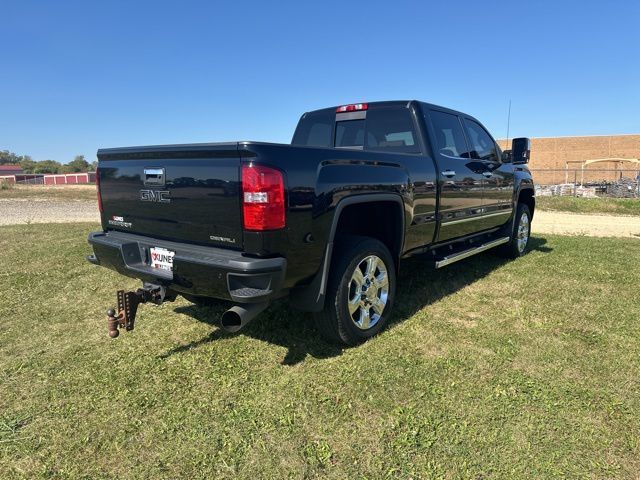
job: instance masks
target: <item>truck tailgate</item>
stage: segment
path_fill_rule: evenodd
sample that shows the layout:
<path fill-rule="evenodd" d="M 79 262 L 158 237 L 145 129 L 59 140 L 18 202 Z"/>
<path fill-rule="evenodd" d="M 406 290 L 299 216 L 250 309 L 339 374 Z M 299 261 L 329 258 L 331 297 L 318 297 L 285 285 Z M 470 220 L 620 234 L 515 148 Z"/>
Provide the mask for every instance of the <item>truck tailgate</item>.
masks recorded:
<path fill-rule="evenodd" d="M 103 149 L 98 151 L 100 189 L 103 207 L 102 222 L 106 229 L 123 231 L 170 240 L 221 247 L 242 248 L 242 219 L 240 173 L 240 156 L 236 143 L 209 144 Z"/>

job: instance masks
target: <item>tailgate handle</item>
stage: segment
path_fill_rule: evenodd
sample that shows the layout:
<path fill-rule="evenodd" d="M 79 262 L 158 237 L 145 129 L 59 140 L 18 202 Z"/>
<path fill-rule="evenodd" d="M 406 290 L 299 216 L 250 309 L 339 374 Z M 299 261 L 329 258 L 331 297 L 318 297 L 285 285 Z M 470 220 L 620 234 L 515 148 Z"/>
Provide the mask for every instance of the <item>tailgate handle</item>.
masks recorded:
<path fill-rule="evenodd" d="M 144 168 L 144 185 L 165 186 L 165 168 Z"/>

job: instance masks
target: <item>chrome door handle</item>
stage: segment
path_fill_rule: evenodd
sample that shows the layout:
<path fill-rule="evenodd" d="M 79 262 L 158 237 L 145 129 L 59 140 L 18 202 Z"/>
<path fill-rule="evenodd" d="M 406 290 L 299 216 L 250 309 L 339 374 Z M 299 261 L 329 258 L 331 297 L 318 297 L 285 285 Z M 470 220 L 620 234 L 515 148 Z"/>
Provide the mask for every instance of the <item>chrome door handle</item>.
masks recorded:
<path fill-rule="evenodd" d="M 490 171 L 486 171 L 482 172 L 482 174 L 484 177 L 488 178 L 492 177 L 493 173 Z"/>
<path fill-rule="evenodd" d="M 442 171 L 441 174 L 446 177 L 454 177 L 456 174 L 456 172 L 452 170 L 444 170 L 446 171 Z"/>

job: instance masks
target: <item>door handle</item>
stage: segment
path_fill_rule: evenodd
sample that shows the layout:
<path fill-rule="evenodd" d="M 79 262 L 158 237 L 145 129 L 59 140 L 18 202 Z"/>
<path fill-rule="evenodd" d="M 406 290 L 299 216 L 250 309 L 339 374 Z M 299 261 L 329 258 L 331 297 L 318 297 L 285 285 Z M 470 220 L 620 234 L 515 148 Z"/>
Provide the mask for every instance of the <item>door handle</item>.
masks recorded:
<path fill-rule="evenodd" d="M 489 178 L 493 176 L 493 173 L 490 171 L 486 171 L 482 172 L 482 175 L 487 178 Z"/>
<path fill-rule="evenodd" d="M 442 175 L 449 178 L 454 177 L 456 174 L 456 172 L 452 170 L 446 170 L 441 172 Z"/>

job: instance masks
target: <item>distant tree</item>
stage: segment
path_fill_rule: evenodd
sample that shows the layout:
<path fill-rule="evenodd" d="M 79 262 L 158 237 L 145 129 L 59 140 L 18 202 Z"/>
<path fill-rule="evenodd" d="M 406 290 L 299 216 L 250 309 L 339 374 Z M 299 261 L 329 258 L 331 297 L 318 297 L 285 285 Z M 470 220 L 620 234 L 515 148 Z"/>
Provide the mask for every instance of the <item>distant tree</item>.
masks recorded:
<path fill-rule="evenodd" d="M 52 160 L 45 160 L 37 162 L 37 163 L 34 169 L 34 173 L 44 174 L 48 173 L 51 174 L 55 174 L 60 172 L 62 166 L 59 162 Z"/>
<path fill-rule="evenodd" d="M 19 164 L 25 173 L 47 174 L 68 173 L 82 173 L 96 170 L 97 162 L 90 164 L 86 160 L 84 155 L 78 155 L 71 161 L 64 165 L 54 160 L 34 161 L 29 155 L 18 155 L 7 150 L 2 150 L 0 153 L 0 165 L 9 164 Z"/>
<path fill-rule="evenodd" d="M 19 164 L 25 173 L 34 173 L 36 168 L 37 162 L 33 160 L 30 156 L 25 155 Z"/>
<path fill-rule="evenodd" d="M 90 166 L 83 155 L 77 155 L 74 160 L 63 166 L 64 173 L 74 173 L 87 172 Z"/>
<path fill-rule="evenodd" d="M 98 162 L 99 161 L 95 160 L 91 163 L 89 170 L 89 171 L 94 172 L 95 172 L 98 166 Z"/>
<path fill-rule="evenodd" d="M 0 153 L 0 165 L 7 164 L 19 164 L 21 160 L 23 160 L 25 156 L 20 156 L 14 153 L 7 150 L 2 150 Z"/>

